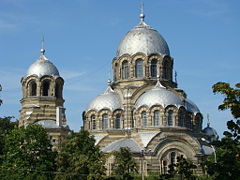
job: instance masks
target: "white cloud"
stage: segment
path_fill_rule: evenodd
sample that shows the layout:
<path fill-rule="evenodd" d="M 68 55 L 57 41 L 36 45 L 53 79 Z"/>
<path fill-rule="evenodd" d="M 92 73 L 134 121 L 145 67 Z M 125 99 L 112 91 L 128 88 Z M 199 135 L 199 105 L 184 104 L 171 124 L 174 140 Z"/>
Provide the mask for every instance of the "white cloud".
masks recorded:
<path fill-rule="evenodd" d="M 85 74 L 85 72 L 80 72 L 65 70 L 61 70 L 60 73 L 61 71 L 61 75 L 65 80 L 69 80 L 73 79 L 78 78 Z"/>

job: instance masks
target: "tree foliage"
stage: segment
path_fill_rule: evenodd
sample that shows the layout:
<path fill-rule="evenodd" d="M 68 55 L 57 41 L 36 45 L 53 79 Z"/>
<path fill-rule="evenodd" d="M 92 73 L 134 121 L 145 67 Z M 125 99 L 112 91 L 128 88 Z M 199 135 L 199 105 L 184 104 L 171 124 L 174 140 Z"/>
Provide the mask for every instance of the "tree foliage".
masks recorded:
<path fill-rule="evenodd" d="M 23 127 L 14 129 L 6 135 L 5 141 L 4 152 L 2 156 L 3 161 L 2 162 L 0 172 L 0 178 L 3 179 L 52 179 L 54 174 L 53 173 L 55 169 L 54 162 L 55 157 L 55 153 L 51 149 L 52 147 L 49 140 L 46 132 L 44 128 L 39 125 L 30 125 L 25 128 Z"/>
<path fill-rule="evenodd" d="M 57 157 L 57 173 L 55 179 L 63 179 L 67 180 L 74 179 L 89 179 L 87 180 L 96 179 L 103 179 L 106 170 L 104 166 L 105 165 L 105 161 L 104 157 L 99 148 L 95 146 L 95 141 L 93 137 L 86 131 L 82 129 L 79 133 L 72 133 L 68 139 L 63 145 Z"/>
<path fill-rule="evenodd" d="M 194 172 L 193 173 L 193 169 L 195 169 L 198 167 L 195 165 L 190 161 L 185 158 L 182 155 L 177 157 L 177 163 L 175 164 L 174 165 L 176 173 L 179 174 L 181 179 L 191 180 L 195 179 L 195 176 L 193 176 Z"/>
<path fill-rule="evenodd" d="M 119 151 L 115 151 L 113 154 L 115 158 L 113 166 L 113 173 L 116 177 L 118 179 L 125 180 L 129 180 L 134 178 L 132 177 L 134 176 L 130 175 L 137 172 L 136 164 L 133 158 L 132 153 L 131 153 L 129 148 L 121 147 Z"/>
<path fill-rule="evenodd" d="M 5 142 L 5 138 L 8 133 L 13 129 L 18 126 L 18 122 L 13 122 L 10 120 L 14 117 L 9 116 L 7 117 L 1 118 L 0 116 L 0 155 L 4 154 L 3 153 Z"/>
<path fill-rule="evenodd" d="M 221 93 L 224 97 L 223 103 L 218 106 L 219 110 L 225 110 L 229 109 L 232 114 L 234 119 L 227 122 L 228 131 L 224 131 L 224 137 L 220 140 L 212 143 L 216 146 L 217 160 L 217 164 L 210 161 L 206 162 L 208 173 L 215 179 L 223 179 L 221 180 L 236 179 L 234 180 L 240 179 L 239 175 L 240 169 L 240 118 L 240 83 L 236 84 L 236 88 L 232 88 L 228 83 L 220 82 L 212 86 L 214 93 Z"/>

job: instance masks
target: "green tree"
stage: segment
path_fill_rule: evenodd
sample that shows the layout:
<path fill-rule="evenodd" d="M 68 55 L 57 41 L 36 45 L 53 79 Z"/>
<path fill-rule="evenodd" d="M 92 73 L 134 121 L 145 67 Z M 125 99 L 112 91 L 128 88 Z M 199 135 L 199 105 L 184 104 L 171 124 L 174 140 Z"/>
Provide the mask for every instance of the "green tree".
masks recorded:
<path fill-rule="evenodd" d="M 213 85 L 213 92 L 222 94 L 224 97 L 223 103 L 217 108 L 220 110 L 225 110 L 229 109 L 232 114 L 234 119 L 227 122 L 228 131 L 224 131 L 224 136 L 221 140 L 213 142 L 213 145 L 215 145 L 217 153 L 217 163 L 209 161 L 206 162 L 207 168 L 208 173 L 215 179 L 227 180 L 232 179 L 236 180 L 240 179 L 239 173 L 240 171 L 240 133 L 240 119 L 239 121 L 240 115 L 240 83 L 236 84 L 236 88 L 232 88 L 228 83 L 220 82 Z"/>
<path fill-rule="evenodd" d="M 198 167 L 195 165 L 190 161 L 186 159 L 185 159 L 182 155 L 177 157 L 177 163 L 175 164 L 174 165 L 176 173 L 180 175 L 180 179 L 182 180 L 184 179 L 188 180 L 192 180 L 196 179 L 194 175 L 192 174 L 194 174 L 193 169 L 195 169 Z"/>
<path fill-rule="evenodd" d="M 105 163 L 105 159 L 102 153 L 99 148 L 95 146 L 95 139 L 91 136 L 90 136 L 89 132 L 82 129 L 79 133 L 73 133 L 69 136 L 68 140 L 64 143 L 62 148 L 57 157 L 57 173 L 55 179 L 71 180 L 74 179 L 85 179 L 92 180 L 97 179 L 99 180 L 104 179 L 106 169 L 104 168 Z"/>
<path fill-rule="evenodd" d="M 124 180 L 128 180 L 133 179 L 133 178 L 132 174 L 137 172 L 136 164 L 133 158 L 133 157 L 132 153 L 131 153 L 129 148 L 121 147 L 119 151 L 115 151 L 113 154 L 115 158 L 113 166 L 113 175 L 115 175 L 117 179 Z"/>
<path fill-rule="evenodd" d="M 53 179 L 54 172 L 55 168 L 54 161 L 55 157 L 55 153 L 51 149 L 52 147 L 49 140 L 47 135 L 46 130 L 39 125 L 30 125 L 25 128 L 23 127 L 14 129 L 6 135 L 5 141 L 4 152 L 2 156 L 2 164 L 0 170 L 0 179 Z"/>
<path fill-rule="evenodd" d="M 9 116 L 7 117 L 1 118 L 0 116 L 0 155 L 4 154 L 3 153 L 4 148 L 5 140 L 6 135 L 13 129 L 18 126 L 18 122 L 13 122 L 10 120 L 14 117 Z"/>

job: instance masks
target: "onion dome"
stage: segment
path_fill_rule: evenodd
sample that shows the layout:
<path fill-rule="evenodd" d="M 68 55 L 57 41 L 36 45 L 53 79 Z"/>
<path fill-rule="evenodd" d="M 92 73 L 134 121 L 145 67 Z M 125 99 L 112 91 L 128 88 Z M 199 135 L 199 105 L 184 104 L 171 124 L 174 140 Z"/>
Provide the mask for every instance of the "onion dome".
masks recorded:
<path fill-rule="evenodd" d="M 34 75 L 38 75 L 36 76 L 41 77 L 45 75 L 55 76 L 59 76 L 59 73 L 55 65 L 45 57 L 44 52 L 45 54 L 45 50 L 43 49 L 41 49 L 41 54 L 40 58 L 33 63 L 28 69 L 26 76 Z"/>
<path fill-rule="evenodd" d="M 170 55 L 169 47 L 164 39 L 160 34 L 160 33 L 152 28 L 144 22 L 144 18 L 145 16 L 142 12 L 140 15 L 141 20 L 140 23 L 127 33 L 119 44 L 116 55 L 118 57 L 124 54 L 127 54 L 132 55 L 139 52 L 149 55 L 155 53 L 157 53 L 161 55 Z"/>
<path fill-rule="evenodd" d="M 122 104 L 119 97 L 114 91 L 109 84 L 109 85 L 105 92 L 97 97 L 91 101 L 87 108 L 87 111 L 92 110 L 99 111 L 103 109 L 111 109 L 109 110 L 113 111 L 117 109 L 122 109 Z"/>
<path fill-rule="evenodd" d="M 160 105 L 164 107 L 168 106 L 169 105 L 176 105 L 177 107 L 182 106 L 184 105 L 180 98 L 179 99 L 178 95 L 169 90 L 168 90 L 163 86 L 160 83 L 160 81 L 158 81 L 154 88 L 143 93 L 136 102 L 135 104 L 135 108 L 138 108 L 142 106 L 148 106 L 149 108 L 155 105 Z"/>
<path fill-rule="evenodd" d="M 209 139 L 210 141 L 217 140 L 219 136 L 218 135 L 215 129 L 211 127 L 210 128 L 210 123 L 208 123 L 206 128 L 205 128 L 201 131 L 208 136 L 209 136 Z"/>

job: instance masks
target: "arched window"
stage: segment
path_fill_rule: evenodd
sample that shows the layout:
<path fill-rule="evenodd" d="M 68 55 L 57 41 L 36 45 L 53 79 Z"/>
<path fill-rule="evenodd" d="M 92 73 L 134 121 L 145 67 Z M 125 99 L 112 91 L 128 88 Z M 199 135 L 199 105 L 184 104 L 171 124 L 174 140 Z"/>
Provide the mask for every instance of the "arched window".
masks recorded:
<path fill-rule="evenodd" d="M 102 115 L 102 129 L 107 129 L 108 127 L 108 113 L 107 115 L 106 113 Z"/>
<path fill-rule="evenodd" d="M 167 161 L 165 159 L 163 162 L 163 174 L 167 174 Z"/>
<path fill-rule="evenodd" d="M 50 94 L 50 82 L 48 81 L 44 81 L 42 86 L 43 90 L 42 95 L 45 96 L 49 96 Z"/>
<path fill-rule="evenodd" d="M 169 126 L 173 126 L 173 111 L 171 110 L 168 111 L 168 116 L 167 121 L 168 119 L 167 124 Z"/>
<path fill-rule="evenodd" d="M 192 115 L 189 113 L 187 113 L 186 118 L 185 126 L 190 129 L 191 129 L 192 125 L 191 120 L 192 122 Z"/>
<path fill-rule="evenodd" d="M 160 111 L 158 110 L 156 110 L 155 109 L 153 118 L 154 122 L 154 126 L 159 126 L 160 124 Z"/>
<path fill-rule="evenodd" d="M 150 71 L 151 69 L 151 77 L 157 77 L 157 60 L 155 59 L 154 58 L 151 62 Z"/>
<path fill-rule="evenodd" d="M 91 123 L 92 129 L 96 129 L 96 117 L 97 116 L 93 115 L 91 117 Z"/>
<path fill-rule="evenodd" d="M 185 115 L 183 111 L 180 111 L 178 117 L 178 126 L 183 127 L 184 125 L 184 123 Z"/>
<path fill-rule="evenodd" d="M 121 124 L 120 126 L 121 119 L 121 115 L 119 114 L 117 114 L 115 118 L 114 128 L 119 129 L 120 129 L 120 128 Z"/>
<path fill-rule="evenodd" d="M 128 61 L 123 61 L 122 66 L 122 79 L 127 79 L 129 76 L 129 70 Z"/>
<path fill-rule="evenodd" d="M 29 91 L 30 94 L 28 95 L 32 96 L 36 96 L 37 94 L 37 85 L 35 81 L 31 81 L 33 82 L 30 82 L 29 87 L 30 85 L 29 89 L 30 93 Z"/>
<path fill-rule="evenodd" d="M 168 78 L 168 64 L 169 63 L 165 62 L 163 64 L 163 78 L 166 79 Z"/>
<path fill-rule="evenodd" d="M 141 59 L 137 59 L 135 65 L 135 76 L 136 78 L 140 78 L 143 77 L 143 60 Z"/>
<path fill-rule="evenodd" d="M 142 127 L 147 127 L 147 116 L 146 111 L 143 111 L 141 114 L 142 123 Z"/>
<path fill-rule="evenodd" d="M 176 153 L 175 152 L 171 152 L 170 157 L 170 161 L 172 165 L 175 164 L 176 157 Z"/>
<path fill-rule="evenodd" d="M 57 82 L 55 86 L 55 95 L 57 98 L 61 98 L 62 96 L 62 92 L 61 85 Z"/>

